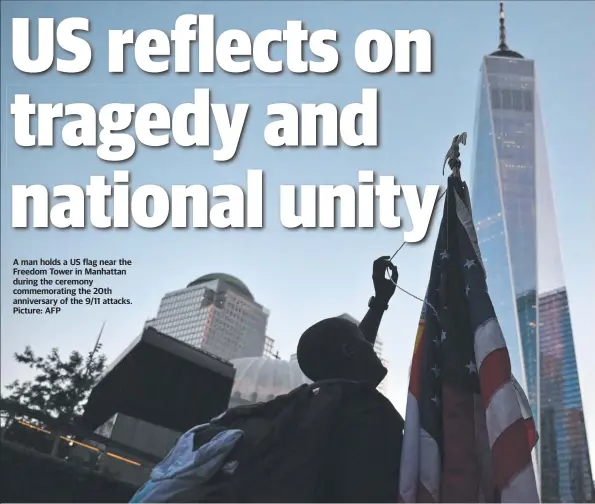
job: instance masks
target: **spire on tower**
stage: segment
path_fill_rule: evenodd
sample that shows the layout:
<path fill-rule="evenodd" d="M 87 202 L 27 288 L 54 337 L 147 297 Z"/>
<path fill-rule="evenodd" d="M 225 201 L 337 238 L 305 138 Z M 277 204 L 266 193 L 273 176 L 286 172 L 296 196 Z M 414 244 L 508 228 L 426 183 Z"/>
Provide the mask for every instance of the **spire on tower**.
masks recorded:
<path fill-rule="evenodd" d="M 523 59 L 523 56 L 517 52 L 510 49 L 507 44 L 506 39 L 506 30 L 505 19 L 504 4 L 503 0 L 499 0 L 499 41 L 498 50 L 490 54 L 490 56 L 494 56 L 510 58 L 516 58 Z"/>
<path fill-rule="evenodd" d="M 500 0 L 499 19 L 499 44 L 498 48 L 502 51 L 507 51 L 509 49 L 506 43 L 506 32 L 505 19 L 504 4 L 503 0 Z"/>

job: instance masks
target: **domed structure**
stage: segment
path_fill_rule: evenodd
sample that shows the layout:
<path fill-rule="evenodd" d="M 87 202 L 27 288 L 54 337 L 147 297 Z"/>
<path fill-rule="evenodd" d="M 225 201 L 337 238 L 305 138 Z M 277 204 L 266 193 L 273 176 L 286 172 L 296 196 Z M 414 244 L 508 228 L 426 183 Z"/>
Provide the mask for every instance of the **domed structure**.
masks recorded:
<path fill-rule="evenodd" d="M 263 357 L 250 357 L 237 359 L 231 361 L 236 369 L 236 375 L 231 396 L 230 407 L 240 405 L 267 401 L 284 394 L 305 383 L 310 383 L 299 367 L 297 360 L 288 361 Z"/>
<path fill-rule="evenodd" d="M 240 280 L 235 276 L 223 273 L 209 273 L 211 274 L 204 275 L 189 283 L 186 287 L 190 287 L 204 283 L 216 280 L 220 280 L 230 285 L 235 288 L 238 292 L 242 294 L 252 301 L 254 301 L 254 297 L 246 285 Z"/>

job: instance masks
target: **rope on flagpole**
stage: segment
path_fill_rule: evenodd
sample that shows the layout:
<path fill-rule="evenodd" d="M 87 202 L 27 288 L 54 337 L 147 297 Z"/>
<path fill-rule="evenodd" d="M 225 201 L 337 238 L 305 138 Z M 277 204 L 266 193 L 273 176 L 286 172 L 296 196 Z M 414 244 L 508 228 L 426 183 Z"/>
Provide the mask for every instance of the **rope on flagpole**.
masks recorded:
<path fill-rule="evenodd" d="M 467 139 L 467 133 L 463 132 L 453 138 L 451 145 L 444 159 L 442 172 L 444 176 L 444 173 L 447 162 L 452 171 L 452 175 L 457 178 L 460 178 L 460 170 L 461 166 L 460 155 L 460 145 L 466 145 Z M 389 277 L 393 283 L 399 290 L 413 298 L 427 305 L 436 313 L 436 311 L 434 307 L 424 299 L 418 296 L 413 294 L 400 286 L 392 279 L 392 276 L 389 271 Z M 390 258 L 391 263 L 395 257 L 407 243 L 404 239 L 402 243 Z M 442 199 L 447 192 L 447 189 L 437 198 L 436 203 Z"/>
<path fill-rule="evenodd" d="M 407 243 L 404 239 L 402 243 L 390 258 L 391 263 L 394 258 L 401 250 L 405 245 Z M 436 202 L 437 203 L 444 197 L 447 191 L 445 190 L 444 190 L 437 199 Z"/>
<path fill-rule="evenodd" d="M 390 258 L 391 263 L 392 261 L 396 255 L 397 255 L 407 242 L 403 240 L 402 244 L 399 247 L 395 252 Z M 436 202 L 437 203 L 443 198 L 446 193 L 448 191 L 444 190 L 437 199 Z"/>

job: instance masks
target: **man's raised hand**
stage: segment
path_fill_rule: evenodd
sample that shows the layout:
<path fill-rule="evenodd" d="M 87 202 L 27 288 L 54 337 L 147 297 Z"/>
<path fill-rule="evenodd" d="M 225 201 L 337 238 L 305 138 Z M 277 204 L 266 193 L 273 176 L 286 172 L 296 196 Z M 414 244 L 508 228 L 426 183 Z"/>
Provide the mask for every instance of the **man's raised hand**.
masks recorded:
<path fill-rule="evenodd" d="M 373 266 L 373 280 L 376 300 L 377 299 L 387 304 L 396 290 L 396 285 L 398 278 L 398 272 L 397 268 L 390 260 L 390 256 L 382 256 L 374 261 Z M 387 270 L 390 271 L 390 278 L 386 278 L 386 274 Z"/>

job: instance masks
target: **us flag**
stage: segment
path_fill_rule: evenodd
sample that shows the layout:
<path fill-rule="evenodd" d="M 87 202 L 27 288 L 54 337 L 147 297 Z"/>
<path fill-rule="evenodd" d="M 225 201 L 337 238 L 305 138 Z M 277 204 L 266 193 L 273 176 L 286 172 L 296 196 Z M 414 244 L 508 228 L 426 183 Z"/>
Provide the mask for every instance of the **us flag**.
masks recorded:
<path fill-rule="evenodd" d="M 452 174 L 448 180 L 448 188 L 425 301 L 421 316 L 412 360 L 400 474 L 400 502 L 539 502 L 539 498 L 531 453 L 537 441 L 537 434 L 526 396 L 512 375 L 509 354 L 487 288 L 486 279 L 473 222 L 467 185 Z"/>

